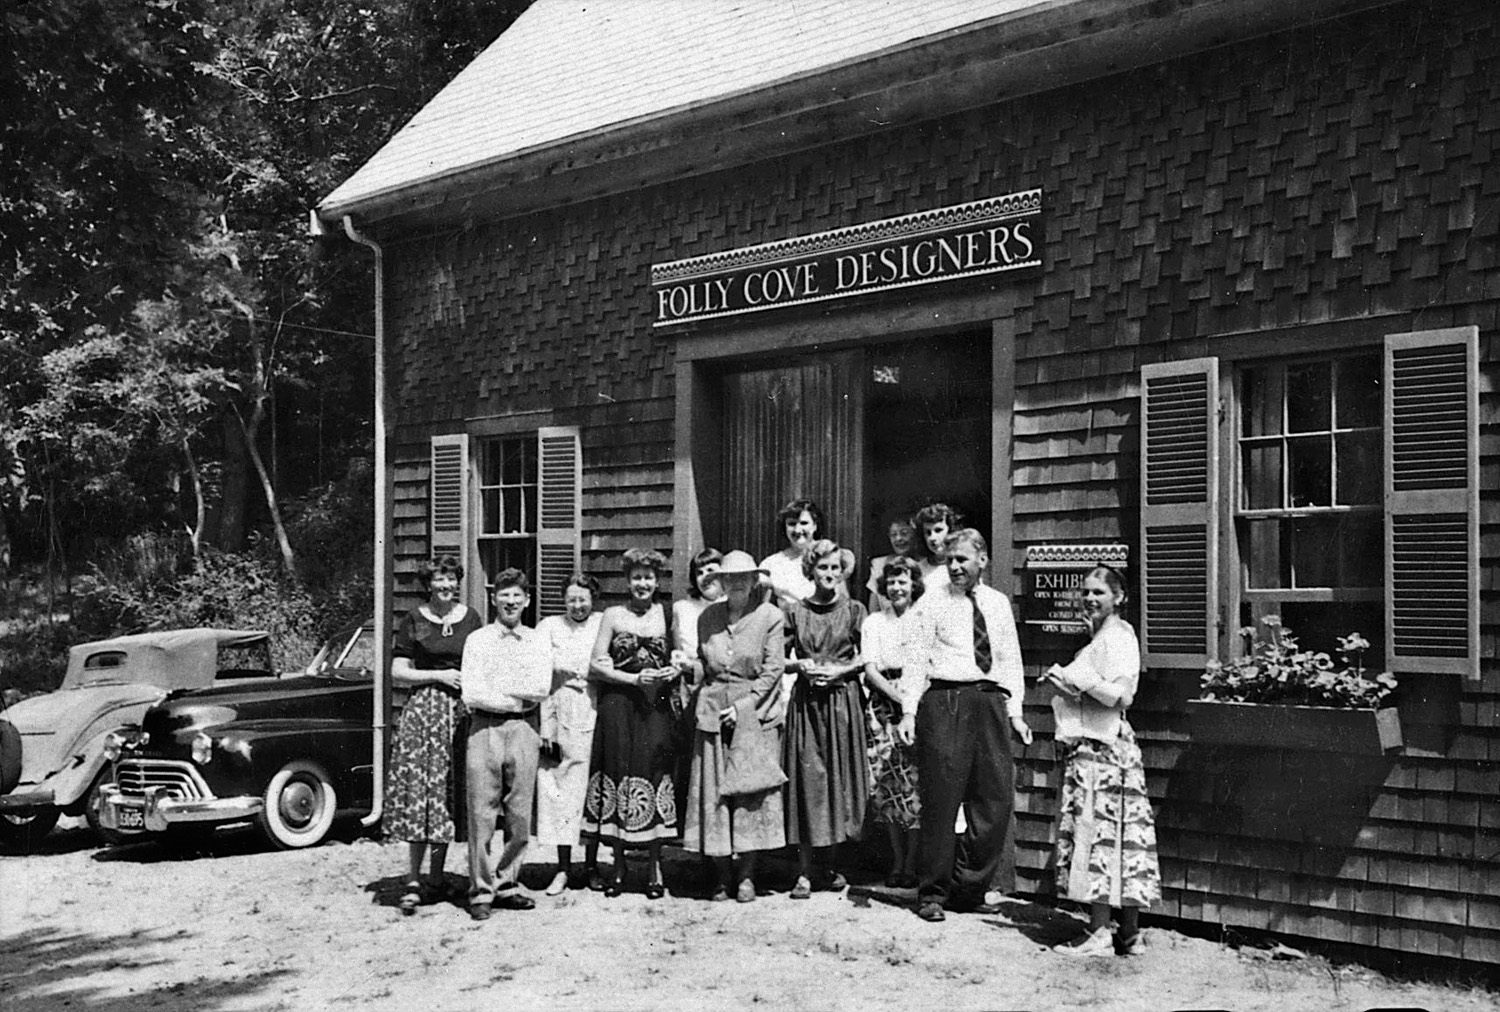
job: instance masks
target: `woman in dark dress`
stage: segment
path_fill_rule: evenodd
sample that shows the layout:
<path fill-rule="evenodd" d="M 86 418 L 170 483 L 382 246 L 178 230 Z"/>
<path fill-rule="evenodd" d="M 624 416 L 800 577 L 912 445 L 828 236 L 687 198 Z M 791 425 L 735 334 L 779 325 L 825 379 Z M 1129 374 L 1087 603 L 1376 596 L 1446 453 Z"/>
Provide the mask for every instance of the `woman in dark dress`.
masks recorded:
<path fill-rule="evenodd" d="M 403 913 L 410 915 L 420 903 L 437 901 L 442 895 L 447 845 L 465 840 L 461 759 L 467 714 L 460 697 L 460 662 L 466 637 L 483 625 L 479 616 L 458 601 L 463 568 L 451 555 L 421 565 L 417 575 L 430 599 L 403 617 L 396 630 L 391 670 L 393 683 L 413 690 L 399 718 L 393 740 L 384 827 L 388 837 L 409 841 L 408 877 L 399 903 Z M 423 857 L 430 854 L 430 874 L 425 887 L 420 878 Z"/>
<path fill-rule="evenodd" d="M 783 757 L 788 780 L 785 805 L 787 842 L 798 846 L 799 874 L 790 896 L 795 899 L 808 899 L 813 885 L 813 848 L 826 849 L 827 859 L 820 887 L 841 890 L 848 882 L 836 871 L 838 843 L 859 837 L 869 793 L 866 734 L 859 678 L 864 665 L 860 658 L 861 628 L 867 613 L 863 605 L 851 599 L 843 589 L 853 566 L 853 556 L 830 540 L 816 540 L 808 546 L 804 559 L 805 572 L 816 588 L 811 595 L 785 609 L 788 652 L 787 670 L 797 675 L 788 706 Z"/>
<path fill-rule="evenodd" d="M 661 842 L 678 836 L 674 773 L 675 719 L 670 699 L 672 684 L 680 672 L 671 664 L 672 638 L 668 611 L 655 597 L 666 560 L 654 550 L 631 549 L 624 554 L 623 571 L 630 587 L 627 604 L 608 608 L 604 613 L 589 672 L 599 685 L 591 774 L 585 804 L 583 833 L 586 838 L 613 846 L 615 875 L 609 884 L 598 883 L 609 897 L 621 894 L 625 873 L 625 851 L 630 846 L 646 846 L 651 860 L 646 896 L 654 900 L 664 895 L 660 858 Z"/>

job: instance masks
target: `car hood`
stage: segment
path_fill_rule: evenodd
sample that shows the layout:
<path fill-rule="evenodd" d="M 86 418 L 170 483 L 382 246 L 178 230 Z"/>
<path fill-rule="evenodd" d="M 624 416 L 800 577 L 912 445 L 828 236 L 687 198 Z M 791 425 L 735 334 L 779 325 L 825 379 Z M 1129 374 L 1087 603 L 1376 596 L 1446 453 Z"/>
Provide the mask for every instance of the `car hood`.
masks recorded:
<path fill-rule="evenodd" d="M 122 725 L 137 724 L 151 705 L 164 697 L 166 691 L 157 686 L 134 684 L 94 684 L 84 688 L 66 689 L 23 700 L 0 712 L 0 717 L 15 726 L 22 736 L 22 784 L 38 783 L 64 766 L 82 737 Z"/>
<path fill-rule="evenodd" d="M 186 732 L 234 722 L 319 719 L 362 714 L 371 709 L 371 688 L 369 683 L 342 681 L 320 676 L 300 676 L 287 678 L 259 680 L 176 693 L 148 712 L 142 726 L 150 735 L 149 751 Z"/>

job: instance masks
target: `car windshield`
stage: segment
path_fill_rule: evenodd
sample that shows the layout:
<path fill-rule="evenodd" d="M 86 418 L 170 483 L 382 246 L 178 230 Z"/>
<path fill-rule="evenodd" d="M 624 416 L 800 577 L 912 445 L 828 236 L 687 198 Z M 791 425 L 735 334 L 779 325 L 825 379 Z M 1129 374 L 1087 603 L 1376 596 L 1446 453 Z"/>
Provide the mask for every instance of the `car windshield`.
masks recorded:
<path fill-rule="evenodd" d="M 342 654 L 336 661 L 334 666 L 340 668 L 374 669 L 373 631 L 362 627 L 347 644 Z"/>

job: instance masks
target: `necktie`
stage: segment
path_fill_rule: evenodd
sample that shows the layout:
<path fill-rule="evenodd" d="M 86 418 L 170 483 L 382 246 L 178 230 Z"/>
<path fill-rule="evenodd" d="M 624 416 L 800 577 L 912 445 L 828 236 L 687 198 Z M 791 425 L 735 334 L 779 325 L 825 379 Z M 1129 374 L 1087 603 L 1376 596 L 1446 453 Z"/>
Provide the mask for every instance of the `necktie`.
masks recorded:
<path fill-rule="evenodd" d="M 981 672 L 988 673 L 992 666 L 992 657 L 991 648 L 987 625 L 975 595 L 971 589 L 967 594 L 973 609 L 974 651 L 975 662 Z"/>

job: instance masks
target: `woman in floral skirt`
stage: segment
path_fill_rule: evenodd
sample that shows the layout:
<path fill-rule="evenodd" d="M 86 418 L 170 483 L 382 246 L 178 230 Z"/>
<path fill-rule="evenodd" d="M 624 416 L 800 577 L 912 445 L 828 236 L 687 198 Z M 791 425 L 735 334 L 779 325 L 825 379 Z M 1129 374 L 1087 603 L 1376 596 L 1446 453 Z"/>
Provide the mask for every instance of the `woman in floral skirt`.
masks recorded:
<path fill-rule="evenodd" d="M 1154 827 L 1141 753 L 1125 714 L 1137 688 L 1141 664 L 1140 644 L 1132 627 L 1117 612 L 1127 599 L 1123 581 L 1114 569 L 1102 565 L 1088 572 L 1083 583 L 1084 610 L 1093 636 L 1068 666 L 1053 665 L 1043 676 L 1060 691 L 1053 701 L 1059 757 L 1064 761 L 1056 850 L 1056 875 L 1060 895 L 1090 905 L 1090 931 L 1080 942 L 1058 947 L 1058 951 L 1083 956 L 1135 953 L 1140 943 L 1139 912 L 1160 899 L 1160 877 Z M 1111 939 L 1111 907 L 1119 909 L 1119 928 Z"/>

